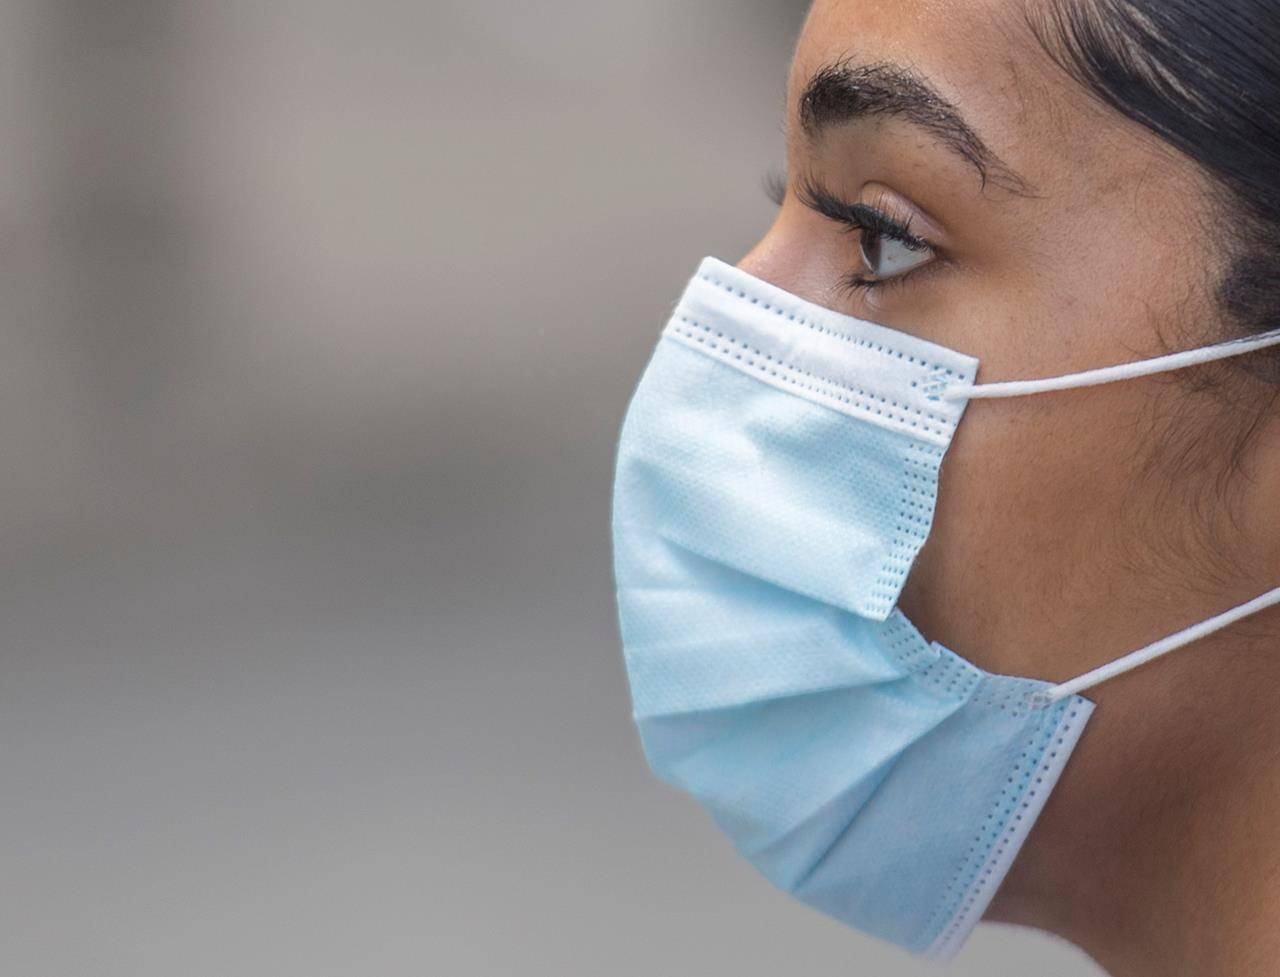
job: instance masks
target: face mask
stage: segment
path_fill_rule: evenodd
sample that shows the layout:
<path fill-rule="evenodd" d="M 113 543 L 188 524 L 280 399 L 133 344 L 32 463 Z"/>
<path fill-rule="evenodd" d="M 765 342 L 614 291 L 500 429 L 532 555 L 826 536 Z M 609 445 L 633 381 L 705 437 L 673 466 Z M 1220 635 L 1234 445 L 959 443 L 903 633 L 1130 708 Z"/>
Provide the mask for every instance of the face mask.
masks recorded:
<path fill-rule="evenodd" d="M 741 853 L 774 884 L 837 920 L 920 954 L 949 960 L 984 913 L 1064 767 L 1094 707 L 1076 692 L 1280 600 L 1280 590 L 1062 685 L 987 673 L 917 631 L 895 606 L 906 576 L 931 527 L 940 467 L 968 400 L 1103 383 L 1239 354 L 1280 341 L 1280 333 L 1127 365 L 1041 381 L 975 385 L 977 360 L 924 340 L 813 305 L 710 257 L 691 280 L 657 346 L 627 413 L 618 452 L 613 514 L 614 552 L 621 631 L 636 720 L 652 771 L 698 799 Z"/>

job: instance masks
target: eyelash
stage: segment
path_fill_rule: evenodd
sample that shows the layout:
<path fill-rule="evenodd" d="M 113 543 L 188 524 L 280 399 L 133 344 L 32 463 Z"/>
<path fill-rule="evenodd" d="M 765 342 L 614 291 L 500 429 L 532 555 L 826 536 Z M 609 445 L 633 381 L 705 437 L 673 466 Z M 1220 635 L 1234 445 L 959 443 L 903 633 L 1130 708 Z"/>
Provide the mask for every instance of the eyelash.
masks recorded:
<path fill-rule="evenodd" d="M 899 242 L 911 250 L 934 250 L 928 242 L 911 232 L 909 219 L 905 222 L 899 221 L 882 211 L 866 204 L 848 202 L 840 199 L 808 176 L 801 180 L 796 189 L 796 194 L 801 203 L 821 215 L 840 224 L 846 229 L 860 231 L 864 236 L 885 237 Z M 841 279 L 842 287 L 851 292 L 860 290 L 867 291 L 900 285 L 915 273 L 915 269 L 883 279 L 867 279 L 855 272 Z M 780 205 L 785 194 L 785 181 L 775 173 L 766 177 L 766 192 L 773 201 Z"/>

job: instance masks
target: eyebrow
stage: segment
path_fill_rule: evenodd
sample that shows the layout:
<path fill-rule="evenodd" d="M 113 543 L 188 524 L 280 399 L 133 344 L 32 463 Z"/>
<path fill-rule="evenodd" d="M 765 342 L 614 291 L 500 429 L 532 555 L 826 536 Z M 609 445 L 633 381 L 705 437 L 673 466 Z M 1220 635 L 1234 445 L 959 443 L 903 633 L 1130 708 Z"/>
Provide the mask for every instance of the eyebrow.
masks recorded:
<path fill-rule="evenodd" d="M 910 69 L 887 62 L 863 64 L 847 59 L 824 66 L 810 78 L 798 102 L 800 123 L 805 133 L 814 140 L 831 128 L 857 120 L 877 116 L 896 116 L 926 131 L 945 148 L 965 161 L 979 173 L 983 189 L 989 181 L 1020 196 L 1035 196 L 1035 186 L 1006 164 L 992 151 L 948 100 Z"/>

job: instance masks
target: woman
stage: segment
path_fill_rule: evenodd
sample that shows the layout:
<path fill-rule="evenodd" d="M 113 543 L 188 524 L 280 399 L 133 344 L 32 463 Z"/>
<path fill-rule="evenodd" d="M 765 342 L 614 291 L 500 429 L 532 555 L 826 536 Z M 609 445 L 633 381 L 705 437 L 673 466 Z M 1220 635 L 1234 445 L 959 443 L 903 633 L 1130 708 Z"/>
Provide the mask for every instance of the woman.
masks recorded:
<path fill-rule="evenodd" d="M 1280 974 L 1280 511 L 1280 4 L 1255 0 L 818 0 L 799 40 L 786 98 L 787 169 L 776 222 L 737 267 L 704 261 L 669 324 L 630 408 L 619 452 L 614 524 L 621 624 L 638 723 L 654 770 L 699 797 L 737 846 L 772 881 L 837 919 L 918 952 L 950 957 L 980 917 L 1044 928 L 1077 943 L 1117 977 Z"/>

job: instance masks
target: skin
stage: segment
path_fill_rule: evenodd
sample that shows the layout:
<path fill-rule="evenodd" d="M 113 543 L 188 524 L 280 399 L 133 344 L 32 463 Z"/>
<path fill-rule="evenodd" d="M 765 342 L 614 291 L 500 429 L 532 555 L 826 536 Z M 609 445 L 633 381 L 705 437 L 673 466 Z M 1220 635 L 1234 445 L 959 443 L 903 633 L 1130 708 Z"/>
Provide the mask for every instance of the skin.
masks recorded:
<path fill-rule="evenodd" d="M 788 189 L 776 221 L 739 267 L 810 301 L 978 356 L 980 382 L 1053 376 L 1218 342 L 1230 334 L 1211 298 L 1229 227 L 1196 164 L 1097 101 L 1052 62 L 1025 23 L 1025 3 L 995 0 L 818 0 L 799 41 L 788 86 Z M 908 580 L 900 605 L 922 632 L 990 671 L 1062 681 L 1280 585 L 1280 443 L 1274 389 L 1232 365 L 1023 398 L 970 403 L 943 467 L 935 527 Z M 987 918 L 1050 930 L 1079 945 L 1115 977 L 1280 975 L 1280 616 L 1274 609 L 1085 693 L 1098 707 L 1055 792 L 989 910 Z M 855 120 L 812 140 L 801 128 L 795 103 L 819 68 L 849 58 L 908 64 L 956 106 L 994 152 L 1035 186 L 1033 196 L 988 182 L 922 130 L 900 119 Z M 840 287 L 842 277 L 861 271 L 857 235 L 806 208 L 796 194 L 796 179 L 807 172 L 847 201 L 884 202 L 943 255 L 890 288 L 861 292 Z"/>

